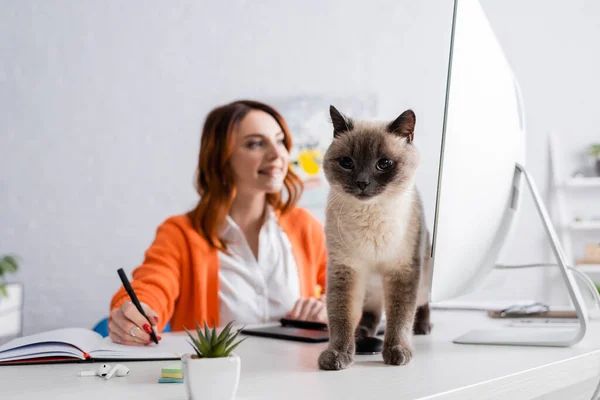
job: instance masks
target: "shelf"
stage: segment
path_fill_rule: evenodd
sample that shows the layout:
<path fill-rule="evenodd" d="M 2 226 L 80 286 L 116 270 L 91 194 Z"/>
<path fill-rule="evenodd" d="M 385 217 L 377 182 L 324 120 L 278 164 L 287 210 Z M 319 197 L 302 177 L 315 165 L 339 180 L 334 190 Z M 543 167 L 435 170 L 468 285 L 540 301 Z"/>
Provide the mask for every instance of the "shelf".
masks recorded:
<path fill-rule="evenodd" d="M 571 178 L 565 181 L 565 186 L 571 188 L 600 188 L 600 177 L 578 177 L 576 178 Z"/>
<path fill-rule="evenodd" d="M 594 220 L 590 221 L 576 221 L 572 222 L 568 225 L 571 230 L 583 231 L 588 230 L 600 230 L 600 221 Z"/>

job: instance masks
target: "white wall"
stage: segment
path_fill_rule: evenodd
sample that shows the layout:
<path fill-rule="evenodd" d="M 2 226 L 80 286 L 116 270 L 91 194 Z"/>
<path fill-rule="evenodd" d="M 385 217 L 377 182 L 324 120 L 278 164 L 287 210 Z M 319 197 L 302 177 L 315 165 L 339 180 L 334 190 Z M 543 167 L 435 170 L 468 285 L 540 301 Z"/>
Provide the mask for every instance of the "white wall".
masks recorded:
<path fill-rule="evenodd" d="M 242 97 L 261 98 L 299 95 L 357 95 L 374 92 L 378 95 L 379 117 L 391 119 L 410 106 L 418 115 L 416 142 L 423 151 L 419 182 L 432 224 L 444 100 L 452 4 L 443 0 L 421 4 L 389 0 L 372 3 L 316 0 L 290 3 L 273 0 L 257 2 L 135 1 L 122 2 L 90 1 L 1 1 L 0 2 L 0 177 L 0 253 L 15 252 L 24 260 L 17 278 L 25 283 L 25 334 L 66 326 L 90 326 L 108 314 L 109 299 L 119 285 L 116 270 L 122 267 L 128 272 L 139 265 L 159 223 L 171 215 L 187 211 L 197 201 L 192 183 L 197 157 L 200 130 L 205 114 L 215 105 Z"/>

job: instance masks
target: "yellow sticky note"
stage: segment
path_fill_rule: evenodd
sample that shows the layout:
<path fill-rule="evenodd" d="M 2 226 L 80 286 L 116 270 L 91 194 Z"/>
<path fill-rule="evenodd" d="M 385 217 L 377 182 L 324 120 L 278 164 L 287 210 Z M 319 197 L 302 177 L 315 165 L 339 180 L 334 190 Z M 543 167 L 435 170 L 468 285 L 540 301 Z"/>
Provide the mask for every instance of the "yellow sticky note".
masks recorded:
<path fill-rule="evenodd" d="M 183 376 L 182 367 L 180 362 L 179 362 L 167 366 L 161 369 L 161 377 L 164 378 L 182 378 Z"/>

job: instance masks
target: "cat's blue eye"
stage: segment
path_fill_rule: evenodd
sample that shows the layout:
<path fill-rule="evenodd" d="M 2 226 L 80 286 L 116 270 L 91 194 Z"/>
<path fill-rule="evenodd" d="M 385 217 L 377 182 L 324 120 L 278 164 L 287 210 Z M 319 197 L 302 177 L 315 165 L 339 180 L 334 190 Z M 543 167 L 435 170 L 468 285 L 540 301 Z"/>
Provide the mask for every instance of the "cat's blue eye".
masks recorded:
<path fill-rule="evenodd" d="M 376 167 L 378 170 L 383 171 L 387 170 L 392 167 L 393 163 L 393 161 L 387 158 L 382 158 L 377 162 Z"/>
<path fill-rule="evenodd" d="M 349 157 L 341 157 L 338 161 L 341 167 L 345 169 L 351 169 L 354 167 L 354 163 L 352 159 Z"/>

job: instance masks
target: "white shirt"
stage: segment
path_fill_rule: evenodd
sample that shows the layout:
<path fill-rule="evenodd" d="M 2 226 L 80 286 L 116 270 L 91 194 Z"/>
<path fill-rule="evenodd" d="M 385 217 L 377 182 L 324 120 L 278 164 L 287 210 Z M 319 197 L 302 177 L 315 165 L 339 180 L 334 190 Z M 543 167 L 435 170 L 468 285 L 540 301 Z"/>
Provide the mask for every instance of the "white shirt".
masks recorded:
<path fill-rule="evenodd" d="M 222 236 L 228 243 L 229 256 L 219 250 L 219 302 L 220 324 L 225 325 L 233 319 L 238 324 L 252 324 L 276 321 L 290 311 L 300 296 L 300 285 L 298 271 L 288 237 L 282 230 L 274 213 L 270 210 L 259 234 L 258 261 L 255 257 L 242 231 L 231 217 L 227 216 Z"/>

